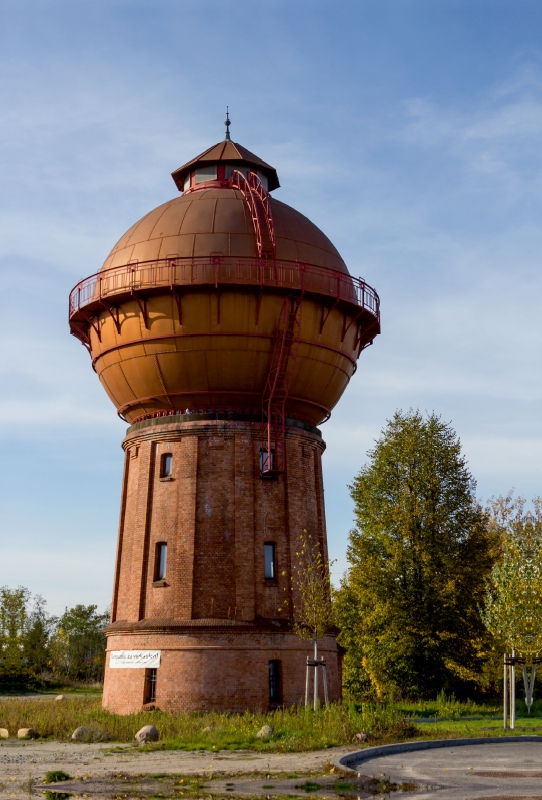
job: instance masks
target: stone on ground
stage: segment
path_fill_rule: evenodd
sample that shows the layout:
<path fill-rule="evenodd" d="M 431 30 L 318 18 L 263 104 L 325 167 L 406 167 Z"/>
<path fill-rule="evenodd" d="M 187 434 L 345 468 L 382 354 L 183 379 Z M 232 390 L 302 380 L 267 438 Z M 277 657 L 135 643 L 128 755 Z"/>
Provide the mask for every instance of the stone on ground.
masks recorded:
<path fill-rule="evenodd" d="M 359 742 L 365 742 L 372 738 L 374 738 L 372 734 L 367 732 L 362 731 L 355 734 L 352 740 L 354 743 Z"/>
<path fill-rule="evenodd" d="M 8 729 L 4 728 L 0 728 L 0 738 L 9 738 L 9 733 Z"/>
<path fill-rule="evenodd" d="M 71 739 L 75 741 L 88 741 L 92 736 L 92 731 L 88 727 L 84 726 L 80 726 L 74 730 L 72 734 Z"/>
<path fill-rule="evenodd" d="M 266 738 L 272 736 L 274 732 L 274 728 L 272 726 L 268 725 L 264 725 L 256 735 L 256 738 Z"/>
<path fill-rule="evenodd" d="M 19 739 L 24 739 L 26 738 L 31 739 L 36 739 L 39 735 L 36 729 L 30 728 L 22 728 L 18 730 L 17 735 Z"/>
<path fill-rule="evenodd" d="M 141 728 L 135 735 L 135 739 L 141 744 L 157 741 L 159 738 L 159 733 L 157 729 L 154 725 L 149 725 Z"/>
<path fill-rule="evenodd" d="M 66 699 L 65 695 L 59 695 L 55 697 L 55 701 L 62 701 L 66 700 Z"/>

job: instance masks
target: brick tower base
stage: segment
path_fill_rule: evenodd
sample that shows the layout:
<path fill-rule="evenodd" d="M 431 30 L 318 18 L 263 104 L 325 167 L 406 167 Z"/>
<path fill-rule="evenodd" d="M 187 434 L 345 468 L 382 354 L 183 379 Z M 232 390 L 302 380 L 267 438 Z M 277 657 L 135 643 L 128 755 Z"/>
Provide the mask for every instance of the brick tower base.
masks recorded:
<path fill-rule="evenodd" d="M 255 416 L 194 414 L 148 420 L 132 425 L 123 444 L 126 456 L 111 624 L 106 631 L 108 642 L 103 703 L 109 710 L 124 714 L 136 712 L 149 702 L 149 678 L 153 681 L 152 702 L 157 708 L 176 710 L 214 710 L 238 712 L 295 704 L 304 697 L 306 658 L 312 655 L 312 643 L 300 640 L 291 630 L 292 609 L 297 600 L 289 582 L 304 529 L 327 557 L 321 457 L 325 446 L 317 429 L 293 420 L 286 426 L 286 472 L 271 480 L 259 473 L 266 427 Z M 340 665 L 334 633 L 330 633 L 319 642 L 319 653 L 326 658 L 330 701 L 341 699 Z M 159 668 L 110 668 L 111 651 L 149 651 L 160 650 Z M 269 551 L 274 561 L 270 576 Z M 167 553 L 164 571 L 164 545 Z"/>

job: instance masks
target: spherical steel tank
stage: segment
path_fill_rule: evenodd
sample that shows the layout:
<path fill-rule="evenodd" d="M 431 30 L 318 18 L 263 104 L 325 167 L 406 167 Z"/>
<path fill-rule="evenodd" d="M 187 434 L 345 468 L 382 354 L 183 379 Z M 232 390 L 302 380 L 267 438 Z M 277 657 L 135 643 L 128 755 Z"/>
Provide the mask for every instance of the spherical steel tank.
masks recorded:
<path fill-rule="evenodd" d="M 355 370 L 359 355 L 379 331 L 379 296 L 360 279 L 351 277 L 341 256 L 323 232 L 295 209 L 270 197 L 268 192 L 279 185 L 275 170 L 233 141 L 217 145 L 172 174 L 183 193 L 148 213 L 124 234 L 106 259 L 101 270 L 75 287 L 70 296 L 70 330 L 89 348 L 94 368 L 119 414 L 130 423 L 156 415 L 186 413 L 248 412 L 263 408 L 261 403 L 274 394 L 282 399 L 285 415 L 316 425 L 325 420 L 341 396 Z"/>

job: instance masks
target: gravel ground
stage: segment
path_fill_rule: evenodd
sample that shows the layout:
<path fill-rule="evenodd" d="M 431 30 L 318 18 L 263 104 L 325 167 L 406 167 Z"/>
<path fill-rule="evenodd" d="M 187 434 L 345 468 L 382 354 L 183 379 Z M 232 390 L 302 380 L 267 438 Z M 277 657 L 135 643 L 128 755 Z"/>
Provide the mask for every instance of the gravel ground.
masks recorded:
<path fill-rule="evenodd" d="M 47 771 L 61 770 L 74 777 L 103 780 L 119 773 L 134 776 L 159 773 L 208 776 L 217 774 L 246 773 L 273 771 L 300 772 L 318 772 L 335 757 L 358 750 L 355 746 L 335 748 L 307 753 L 261 754 L 249 751 L 192 752 L 180 751 L 166 751 L 142 752 L 130 745 L 114 746 L 114 752 L 111 744 L 94 744 L 4 740 L 0 745 L 0 783 L 5 784 L 0 791 L 0 798 L 14 795 L 16 784 L 20 785 L 29 780 L 40 781 Z"/>

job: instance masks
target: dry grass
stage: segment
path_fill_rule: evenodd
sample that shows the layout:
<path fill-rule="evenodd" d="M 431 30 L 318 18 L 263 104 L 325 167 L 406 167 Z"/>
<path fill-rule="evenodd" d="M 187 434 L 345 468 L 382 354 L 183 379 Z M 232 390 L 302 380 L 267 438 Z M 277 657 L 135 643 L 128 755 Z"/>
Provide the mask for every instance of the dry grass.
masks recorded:
<path fill-rule="evenodd" d="M 379 741 L 404 739 L 413 735 L 417 730 L 403 719 L 399 710 L 392 704 L 331 705 L 316 712 L 303 708 L 293 708 L 267 713 L 222 714 L 218 713 L 188 714 L 152 711 L 124 716 L 115 715 L 103 710 L 99 699 L 79 697 L 61 702 L 15 698 L 0 698 L 0 727 L 8 728 L 12 737 L 21 727 L 34 727 L 42 737 L 68 740 L 75 728 L 84 725 L 93 730 L 92 739 L 116 742 L 133 742 L 135 732 L 144 725 L 155 724 L 160 733 L 160 742 L 147 748 L 170 748 L 191 750 L 248 749 L 272 752 L 307 751 L 351 743 L 355 732 L 368 731 Z M 267 741 L 256 738 L 257 733 L 264 724 L 272 725 L 275 732 Z"/>

